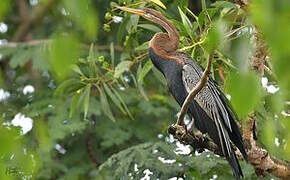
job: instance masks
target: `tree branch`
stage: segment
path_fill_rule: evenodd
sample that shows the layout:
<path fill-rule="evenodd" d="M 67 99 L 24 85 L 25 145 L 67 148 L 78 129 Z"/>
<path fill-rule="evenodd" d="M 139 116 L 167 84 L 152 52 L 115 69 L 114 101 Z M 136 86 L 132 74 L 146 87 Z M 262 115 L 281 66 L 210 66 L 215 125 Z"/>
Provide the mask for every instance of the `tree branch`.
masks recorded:
<path fill-rule="evenodd" d="M 12 38 L 12 41 L 21 41 L 26 35 L 29 31 L 29 29 L 43 18 L 46 13 L 52 6 L 57 1 L 53 0 L 47 0 L 44 5 L 37 5 L 33 10 L 29 17 L 24 19 L 24 20 L 20 25 L 16 31 Z"/>
<path fill-rule="evenodd" d="M 269 154 L 266 150 L 262 148 L 257 145 L 257 123 L 254 115 L 252 115 L 246 122 L 242 128 L 244 144 L 248 155 L 248 162 L 254 167 L 255 171 L 258 176 L 263 176 L 265 172 L 270 173 L 275 176 L 282 179 L 290 179 L 290 164 L 279 160 L 269 155 Z M 224 156 L 221 151 L 215 143 L 211 140 L 202 136 L 201 134 L 193 134 L 193 132 L 187 132 L 184 126 L 177 125 L 173 125 L 168 128 L 168 132 L 173 135 L 176 139 L 184 144 L 191 145 L 193 149 L 202 152 L 207 149 L 220 156 Z M 239 151 L 236 151 L 237 156 L 241 159 L 243 159 Z"/>
<path fill-rule="evenodd" d="M 16 6 L 17 4 L 20 19 L 23 21 L 27 18 L 28 18 L 29 13 L 28 12 L 27 2 L 23 0 L 16 0 Z"/>
<path fill-rule="evenodd" d="M 23 0 L 16 0 L 16 4 L 18 8 L 20 22 L 25 22 L 29 17 L 29 8 L 27 3 L 28 3 L 27 1 Z M 33 33 L 29 32 L 27 34 L 22 37 L 22 39 L 26 41 L 27 40 L 32 40 L 32 34 Z M 31 62 L 29 62 L 25 64 L 25 68 L 32 73 L 32 76 L 30 77 L 35 77 L 33 72 L 31 71 L 30 70 L 32 66 Z"/>
<path fill-rule="evenodd" d="M 25 42 L 11 42 L 5 43 L 0 45 L 0 49 L 3 48 L 15 48 L 28 47 L 32 47 L 44 44 L 49 44 L 53 41 L 50 39 L 40 39 L 38 40 L 33 40 Z M 110 45 L 94 45 L 95 49 L 101 51 L 111 50 L 110 49 Z M 122 52 L 126 50 L 122 47 L 118 45 L 115 45 L 114 48 L 114 50 Z M 81 44 L 82 48 L 85 49 L 89 49 L 90 47 L 89 45 L 85 44 Z"/>
<path fill-rule="evenodd" d="M 256 135 L 257 129 L 257 123 L 256 119 L 254 115 L 251 115 L 244 125 L 242 129 L 243 133 L 243 138 L 245 146 L 247 150 L 248 157 L 248 161 L 254 168 L 257 175 L 262 176 L 264 175 L 264 171 L 270 173 L 275 176 L 282 179 L 290 179 L 290 164 L 285 162 L 280 161 L 270 156 L 268 152 L 264 149 L 258 146 L 256 137 L 258 136 Z"/>
<path fill-rule="evenodd" d="M 175 125 L 177 124 L 169 126 L 168 130 L 169 134 L 172 134 L 176 139 L 184 144 L 189 145 L 195 150 L 196 150 L 201 153 L 202 152 L 206 149 L 207 149 L 213 152 L 218 155 L 223 156 L 221 149 L 211 140 L 204 136 L 200 133 L 194 134 L 193 131 L 187 131 L 185 126 Z"/>

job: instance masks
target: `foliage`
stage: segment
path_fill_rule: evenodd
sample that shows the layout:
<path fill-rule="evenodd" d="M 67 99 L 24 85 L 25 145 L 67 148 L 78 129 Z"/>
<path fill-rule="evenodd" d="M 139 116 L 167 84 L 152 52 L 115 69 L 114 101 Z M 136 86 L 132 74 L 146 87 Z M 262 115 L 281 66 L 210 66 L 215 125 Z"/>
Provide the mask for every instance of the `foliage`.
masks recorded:
<path fill-rule="evenodd" d="M 202 0 L 201 12 L 193 12 L 189 5 L 190 1 L 162 1 L 157 0 L 145 1 L 138 0 L 134 1 L 120 0 L 116 2 L 101 0 L 70 1 L 66 0 L 56 1 L 41 19 L 34 22 L 23 39 L 28 42 L 10 42 L 24 20 L 14 1 L 1 0 L 0 9 L 0 34 L 0 91 L 6 98 L 0 98 L 0 141 L 2 145 L 0 149 L 0 179 L 28 178 L 45 179 L 68 179 L 107 178 L 113 176 L 117 179 L 126 179 L 130 176 L 136 178 L 144 177 L 143 171 L 147 169 L 153 172 L 152 177 L 161 179 L 179 176 L 187 178 L 212 178 L 214 173 L 219 177 L 228 178 L 232 175 L 228 165 L 224 159 L 207 152 L 200 155 L 177 155 L 174 151 L 177 145 L 165 143 L 159 136 L 166 136 L 167 126 L 175 121 L 179 107 L 169 93 L 163 76 L 153 65 L 149 59 L 147 50 L 150 40 L 154 33 L 163 31 L 162 28 L 137 16 L 118 11 L 112 6 L 116 3 L 134 8 L 149 7 L 158 10 L 172 22 L 180 33 L 180 49 L 188 54 L 204 67 L 209 53 L 214 52 L 214 63 L 212 69 L 212 76 L 229 99 L 242 124 L 249 113 L 256 113 L 259 125 L 259 142 L 273 155 L 280 159 L 289 160 L 290 148 L 289 91 L 290 77 L 288 69 L 289 65 L 289 19 L 290 5 L 287 0 L 280 1 L 270 0 L 266 2 L 255 0 L 248 10 L 228 1 L 218 1 L 214 2 Z M 275 74 L 266 73 L 262 78 L 249 69 L 249 59 L 256 53 L 256 26 L 270 49 L 265 65 Z M 21 128 L 12 125 L 12 121 L 19 112 L 33 120 L 33 129 L 23 136 Z M 40 1 L 36 5 L 31 1 L 25 1 L 27 14 L 33 14 L 34 10 L 52 0 Z M 243 169 L 247 179 L 255 178 L 252 168 L 242 161 Z M 172 164 L 162 163 L 157 157 L 177 160 Z M 27 85 L 33 85 L 34 91 L 29 93 L 23 92 Z M 271 89 L 279 88 L 278 92 L 272 93 L 267 92 Z M 6 24 L 8 31 L 2 30 Z M 138 164 L 138 172 L 133 168 Z M 261 86 L 261 78 L 265 85 Z"/>
<path fill-rule="evenodd" d="M 186 179 L 193 177 L 200 179 L 209 179 L 218 174 L 217 178 L 227 179 L 232 177 L 232 172 L 226 161 L 210 152 L 198 153 L 191 156 L 185 155 L 178 155 L 173 151 L 176 147 L 175 145 L 162 142 L 156 143 L 147 143 L 131 147 L 112 156 L 98 168 L 100 169 L 92 172 L 91 176 L 100 179 L 105 179 L 112 176 L 115 179 L 140 179 L 146 174 L 147 170 L 151 170 L 150 178 L 155 179 L 159 178 L 162 179 L 168 179 L 176 177 L 182 177 Z M 250 179 L 255 177 L 254 172 L 251 166 L 243 162 L 241 167 L 246 170 L 245 179 Z M 201 164 L 200 162 L 205 162 Z"/>

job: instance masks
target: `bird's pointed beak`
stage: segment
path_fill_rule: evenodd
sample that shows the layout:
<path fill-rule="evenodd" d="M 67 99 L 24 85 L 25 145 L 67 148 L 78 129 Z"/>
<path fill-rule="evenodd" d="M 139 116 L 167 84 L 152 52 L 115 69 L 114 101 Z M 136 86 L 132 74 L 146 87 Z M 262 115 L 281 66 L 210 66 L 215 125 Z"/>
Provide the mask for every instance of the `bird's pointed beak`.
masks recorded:
<path fill-rule="evenodd" d="M 145 12 L 143 10 L 130 8 L 126 7 L 116 6 L 116 8 L 120 9 L 120 10 L 128 12 L 134 14 L 141 16 L 144 16 L 145 14 Z"/>

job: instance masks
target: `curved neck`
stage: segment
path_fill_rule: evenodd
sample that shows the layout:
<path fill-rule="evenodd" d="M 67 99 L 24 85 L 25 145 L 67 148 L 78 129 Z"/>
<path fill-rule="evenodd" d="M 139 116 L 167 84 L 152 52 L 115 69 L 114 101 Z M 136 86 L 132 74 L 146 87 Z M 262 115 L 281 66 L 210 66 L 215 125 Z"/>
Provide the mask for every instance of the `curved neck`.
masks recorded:
<path fill-rule="evenodd" d="M 170 43 L 174 45 L 176 47 L 176 51 L 177 50 L 179 42 L 179 34 L 177 30 L 173 25 L 173 24 L 169 22 L 166 18 L 162 17 L 161 16 L 161 21 L 156 22 L 163 27 L 167 32 L 170 40 Z"/>
<path fill-rule="evenodd" d="M 154 22 L 158 24 L 164 28 L 168 34 L 167 33 L 167 37 L 161 34 L 165 34 L 163 33 L 156 33 L 152 39 L 151 38 L 151 43 L 155 48 L 159 46 L 161 49 L 161 47 L 165 48 L 165 51 L 169 53 L 173 53 L 174 52 L 178 49 L 179 41 L 179 34 L 177 30 L 166 18 L 161 15 L 162 16 L 158 17 Z"/>

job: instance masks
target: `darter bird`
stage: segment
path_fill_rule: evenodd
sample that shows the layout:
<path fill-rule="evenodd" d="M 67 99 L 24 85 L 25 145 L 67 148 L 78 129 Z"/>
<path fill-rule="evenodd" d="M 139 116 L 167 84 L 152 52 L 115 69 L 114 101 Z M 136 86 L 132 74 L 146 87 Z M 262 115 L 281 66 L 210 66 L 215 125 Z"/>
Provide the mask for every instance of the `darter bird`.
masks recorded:
<path fill-rule="evenodd" d="M 166 78 L 169 90 L 177 102 L 182 106 L 191 89 L 194 88 L 199 81 L 203 73 L 202 67 L 188 55 L 182 52 L 178 51 L 179 39 L 179 33 L 172 23 L 165 18 L 161 13 L 155 10 L 147 8 L 140 9 L 136 9 L 124 7 L 116 7 L 124 11 L 138 15 L 163 27 L 167 33 L 158 32 L 154 35 L 150 42 L 149 53 L 151 60 L 154 65 L 164 76 Z M 236 117 L 231 108 L 227 105 L 225 96 L 211 77 L 209 77 L 207 85 L 196 95 L 188 110 L 188 115 L 193 119 L 195 127 L 203 133 L 207 133 L 210 137 L 220 149 L 232 168 L 234 176 L 238 179 L 242 178 L 243 174 L 241 168 L 234 151 L 233 144 L 239 149 L 245 159 L 247 160 L 247 155 L 243 143 L 241 134 L 238 126 L 236 122 Z"/>

